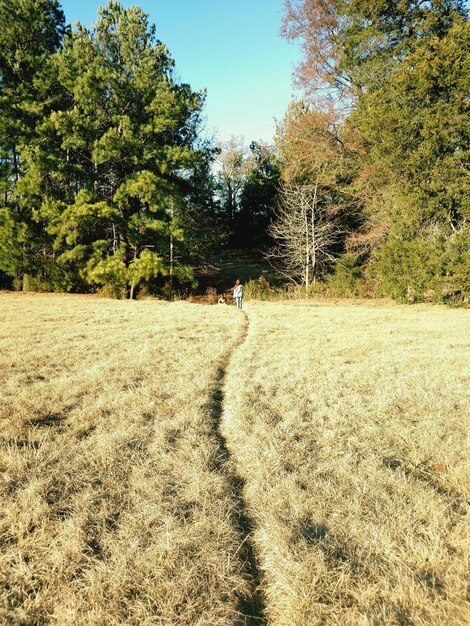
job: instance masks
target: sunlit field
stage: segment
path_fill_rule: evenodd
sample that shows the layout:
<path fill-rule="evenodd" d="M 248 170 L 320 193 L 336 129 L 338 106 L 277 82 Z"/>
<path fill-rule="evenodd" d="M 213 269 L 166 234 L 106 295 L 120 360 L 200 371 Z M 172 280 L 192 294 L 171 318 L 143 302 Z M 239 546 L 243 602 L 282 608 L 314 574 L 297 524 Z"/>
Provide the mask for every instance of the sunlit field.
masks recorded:
<path fill-rule="evenodd" d="M 469 546 L 468 539 L 469 457 L 468 440 L 470 316 L 468 311 L 426 306 L 373 305 L 305 305 L 257 303 L 249 305 L 250 328 L 246 342 L 236 354 L 227 373 L 226 410 L 224 432 L 246 484 L 245 500 L 255 525 L 254 540 L 265 591 L 268 622 L 271 626 L 357 625 L 469 625 L 470 613 L 466 598 Z"/>
<path fill-rule="evenodd" d="M 262 624 L 266 626 L 371 625 L 465 626 L 470 622 L 467 594 L 469 470 L 468 437 L 470 314 L 468 310 L 380 303 L 279 303 L 247 302 L 242 313 L 233 307 L 147 301 L 116 301 L 84 296 L 0 294 L 0 625 L 221 626 Z"/>
<path fill-rule="evenodd" d="M 228 306 L 222 316 L 217 308 L 177 303 L 112 301 L 82 297 L 0 295 L 1 342 L 0 347 L 1 406 L 0 585 L 0 624 L 49 624 L 64 625 L 235 624 L 240 600 L 247 592 L 238 551 L 241 542 L 232 519 L 235 503 L 219 460 L 220 450 L 214 431 L 209 403 L 218 363 L 238 335 L 243 320 Z"/>

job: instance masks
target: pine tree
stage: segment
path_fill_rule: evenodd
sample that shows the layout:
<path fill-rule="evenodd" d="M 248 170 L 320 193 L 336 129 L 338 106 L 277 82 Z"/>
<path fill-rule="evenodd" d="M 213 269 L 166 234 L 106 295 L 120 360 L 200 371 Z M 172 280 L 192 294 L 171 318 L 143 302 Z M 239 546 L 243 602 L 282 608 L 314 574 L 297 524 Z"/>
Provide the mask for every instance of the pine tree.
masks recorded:
<path fill-rule="evenodd" d="M 250 149 L 254 157 L 254 163 L 253 168 L 247 176 L 242 189 L 240 201 L 240 208 L 235 227 L 238 234 L 238 239 L 243 247 L 260 249 L 271 243 L 268 233 L 268 227 L 273 218 L 274 210 L 277 201 L 280 182 L 280 169 L 278 160 L 273 147 L 256 142 L 252 142 Z"/>
<path fill-rule="evenodd" d="M 31 274 L 42 274 L 48 260 L 49 240 L 44 230 L 35 220 L 31 207 L 22 196 L 21 186 L 29 165 L 29 156 L 36 138 L 36 129 L 43 112 L 43 87 L 49 59 L 59 47 L 65 31 L 64 15 L 56 0 L 4 0 L 0 5 L 0 109 L 2 113 L 0 120 L 0 269 L 10 277 L 23 281 L 23 288 L 28 288 Z"/>
<path fill-rule="evenodd" d="M 179 260 L 180 244 L 184 238 L 184 216 L 191 191 L 191 177 L 197 165 L 205 156 L 205 149 L 196 147 L 199 116 L 204 97 L 204 93 L 194 93 L 187 84 L 177 84 L 173 76 L 173 62 L 166 47 L 155 38 L 155 28 L 148 23 L 148 16 L 139 8 L 124 9 L 120 3 L 112 1 L 99 11 L 99 19 L 91 31 L 80 25 L 65 39 L 63 49 L 55 55 L 52 65 L 53 83 L 61 85 L 61 90 L 54 95 L 55 105 L 38 129 L 39 139 L 31 156 L 31 164 L 23 188 L 25 197 L 35 209 L 37 217 L 47 223 L 47 230 L 53 237 L 57 261 L 67 272 L 73 286 L 105 287 L 116 295 L 134 295 L 137 286 L 157 278 L 186 281 L 192 279 L 191 269 Z"/>

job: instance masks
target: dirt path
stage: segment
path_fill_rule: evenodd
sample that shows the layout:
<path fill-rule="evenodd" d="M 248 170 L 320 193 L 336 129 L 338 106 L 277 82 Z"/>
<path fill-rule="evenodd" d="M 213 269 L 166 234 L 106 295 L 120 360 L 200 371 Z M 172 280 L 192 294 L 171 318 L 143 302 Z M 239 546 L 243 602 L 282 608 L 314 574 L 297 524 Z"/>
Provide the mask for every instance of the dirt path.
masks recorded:
<path fill-rule="evenodd" d="M 252 541 L 253 523 L 248 513 L 244 497 L 244 490 L 245 482 L 236 471 L 235 464 L 226 439 L 221 432 L 225 409 L 225 387 L 228 367 L 235 353 L 244 343 L 248 335 L 249 319 L 246 313 L 241 311 L 245 318 L 239 338 L 227 351 L 220 362 L 214 381 L 208 410 L 212 420 L 214 435 L 218 443 L 219 451 L 216 470 L 225 474 L 231 490 L 234 503 L 232 514 L 234 524 L 240 537 L 240 545 L 237 556 L 244 565 L 245 574 L 250 586 L 250 596 L 240 598 L 238 608 L 240 615 L 240 626 L 261 626 L 267 623 L 264 616 L 265 602 L 262 589 L 261 577 Z"/>

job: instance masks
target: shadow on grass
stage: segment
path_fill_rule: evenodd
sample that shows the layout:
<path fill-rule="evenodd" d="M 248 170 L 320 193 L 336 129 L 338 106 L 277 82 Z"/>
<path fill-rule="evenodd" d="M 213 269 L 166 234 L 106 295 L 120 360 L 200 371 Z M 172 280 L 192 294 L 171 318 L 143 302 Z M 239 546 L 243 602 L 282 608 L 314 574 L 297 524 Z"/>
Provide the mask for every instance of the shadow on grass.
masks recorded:
<path fill-rule="evenodd" d="M 250 585 L 251 592 L 248 597 L 239 597 L 237 609 L 240 617 L 237 626 L 258 626 L 267 624 L 264 614 L 265 606 L 265 601 L 261 586 L 262 579 L 252 541 L 252 534 L 254 530 L 254 525 L 248 514 L 243 494 L 245 485 L 245 480 L 228 468 L 231 467 L 231 456 L 226 440 L 221 432 L 221 424 L 224 412 L 224 387 L 227 367 L 231 357 L 232 352 L 230 352 L 219 367 L 214 380 L 210 401 L 206 407 L 212 421 L 214 436 L 217 442 L 219 450 L 214 470 L 225 475 L 230 486 L 235 505 L 232 511 L 232 521 L 241 539 L 241 543 L 238 555 L 244 565 L 245 575 Z M 248 327 L 248 321 L 246 317 L 242 338 L 242 342 L 246 338 Z"/>

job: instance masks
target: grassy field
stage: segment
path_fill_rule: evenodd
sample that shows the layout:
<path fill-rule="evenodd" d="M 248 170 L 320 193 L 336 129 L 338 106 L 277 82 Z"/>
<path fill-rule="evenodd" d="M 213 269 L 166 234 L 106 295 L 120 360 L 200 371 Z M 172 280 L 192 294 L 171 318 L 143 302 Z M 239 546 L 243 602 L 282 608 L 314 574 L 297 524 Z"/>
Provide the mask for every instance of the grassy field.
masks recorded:
<path fill-rule="evenodd" d="M 1 395 L 0 502 L 0 624 L 28 625 L 45 624 L 67 625 L 236 624 L 240 603 L 249 592 L 234 518 L 237 503 L 223 470 L 210 402 L 218 366 L 238 335 L 243 321 L 234 309 L 227 307 L 222 316 L 217 308 L 175 303 L 113 301 L 83 297 L 0 295 L 0 391 Z"/>
<path fill-rule="evenodd" d="M 250 328 L 246 341 L 235 354 L 227 373 L 226 408 L 223 431 L 242 477 L 246 480 L 245 501 L 255 526 L 254 542 L 266 596 L 266 612 L 270 626 L 357 625 L 462 625 L 470 623 L 469 606 L 466 602 L 469 546 L 468 539 L 469 458 L 468 440 L 470 312 L 429 306 L 367 305 L 306 305 L 257 303 L 249 306 Z"/>
<path fill-rule="evenodd" d="M 470 622 L 468 599 L 468 436 L 470 312 L 423 305 L 409 307 L 382 303 L 247 303 L 244 315 L 232 307 L 151 301 L 125 302 L 78 296 L 0 294 L 0 624 L 17 626 L 52 625 L 209 626 L 263 624 L 271 626 L 372 625 L 464 626 Z"/>

